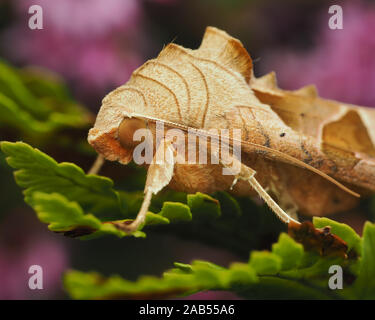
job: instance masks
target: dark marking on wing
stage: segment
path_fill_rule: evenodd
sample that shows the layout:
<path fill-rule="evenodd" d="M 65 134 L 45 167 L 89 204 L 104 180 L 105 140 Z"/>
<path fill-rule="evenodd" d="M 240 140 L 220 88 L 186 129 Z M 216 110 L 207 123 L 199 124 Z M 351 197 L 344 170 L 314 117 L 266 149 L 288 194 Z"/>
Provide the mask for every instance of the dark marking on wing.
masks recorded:
<path fill-rule="evenodd" d="M 305 164 L 310 164 L 313 160 L 312 156 L 311 155 L 307 149 L 306 149 L 304 144 L 302 141 L 300 145 L 302 152 L 303 150 L 303 153 L 308 157 L 304 159 L 303 158 L 303 162 L 307 163 Z"/>
<path fill-rule="evenodd" d="M 321 159 L 317 160 L 314 164 L 314 168 L 315 167 L 318 169 L 323 165 L 324 161 L 323 159 Z"/>
<path fill-rule="evenodd" d="M 270 144 L 270 139 L 268 135 L 262 130 L 261 132 L 263 136 L 264 136 L 266 140 L 263 145 L 266 147 L 271 147 Z"/>
<path fill-rule="evenodd" d="M 338 172 L 338 168 L 336 164 L 332 161 L 332 164 L 330 165 L 330 169 L 333 173 L 337 173 Z"/>

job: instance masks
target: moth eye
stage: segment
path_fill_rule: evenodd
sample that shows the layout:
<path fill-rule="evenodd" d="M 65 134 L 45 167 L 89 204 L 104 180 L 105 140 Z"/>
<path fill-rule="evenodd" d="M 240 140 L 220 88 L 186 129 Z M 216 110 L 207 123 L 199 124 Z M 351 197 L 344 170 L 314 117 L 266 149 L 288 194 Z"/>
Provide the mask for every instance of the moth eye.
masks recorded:
<path fill-rule="evenodd" d="M 127 149 L 129 149 L 137 146 L 141 141 L 134 141 L 134 135 L 137 130 L 140 129 L 146 128 L 146 125 L 144 121 L 139 119 L 133 118 L 124 118 L 124 119 L 119 126 L 118 131 L 118 139 L 121 146 Z"/>

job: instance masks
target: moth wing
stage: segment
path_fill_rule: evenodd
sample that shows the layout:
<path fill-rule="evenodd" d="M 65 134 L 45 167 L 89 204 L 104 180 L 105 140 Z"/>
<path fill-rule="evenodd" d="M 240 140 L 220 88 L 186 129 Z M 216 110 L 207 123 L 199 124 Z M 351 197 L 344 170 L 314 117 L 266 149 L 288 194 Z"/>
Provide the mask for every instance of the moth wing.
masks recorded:
<path fill-rule="evenodd" d="M 241 74 L 245 79 L 248 83 L 252 74 L 252 67 L 253 69 L 252 59 L 240 40 L 234 38 L 225 32 L 214 27 L 207 27 L 201 44 L 198 50 L 194 51 L 198 56 L 216 61 L 222 65 L 227 67 Z"/>
<path fill-rule="evenodd" d="M 375 158 L 375 111 L 369 108 L 356 106 L 330 100 L 323 99 L 319 97 L 315 86 L 310 85 L 294 91 L 289 91 L 278 88 L 275 74 L 273 72 L 259 78 L 252 78 L 250 86 L 260 101 L 270 106 L 289 127 L 302 134 L 316 138 L 320 144 L 321 143 L 347 151 L 362 153 Z"/>
<path fill-rule="evenodd" d="M 263 103 L 269 105 L 285 124 L 303 137 L 310 137 L 316 140 L 316 144 L 324 158 L 332 161 L 339 170 L 337 177 L 351 183 L 375 190 L 375 110 L 369 108 L 347 104 L 320 98 L 314 86 L 307 86 L 295 91 L 289 91 L 278 88 L 275 73 L 270 73 L 262 77 L 258 78 L 253 77 L 250 82 L 250 86 L 259 100 Z"/>

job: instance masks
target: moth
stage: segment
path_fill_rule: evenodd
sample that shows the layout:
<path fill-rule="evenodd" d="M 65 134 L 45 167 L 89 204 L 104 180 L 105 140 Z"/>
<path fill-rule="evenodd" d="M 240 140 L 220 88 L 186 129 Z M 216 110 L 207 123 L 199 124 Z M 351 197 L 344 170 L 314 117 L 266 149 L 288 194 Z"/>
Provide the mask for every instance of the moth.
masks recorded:
<path fill-rule="evenodd" d="M 375 110 L 323 99 L 319 97 L 314 86 L 308 86 L 295 91 L 286 91 L 278 88 L 274 72 L 259 78 L 254 77 L 252 59 L 240 41 L 215 27 L 207 27 L 200 47 L 194 51 L 170 42 L 155 59 L 150 60 L 134 71 L 129 81 L 110 93 L 104 98 L 94 126 L 89 132 L 88 141 L 101 156 L 91 172 L 95 174 L 103 159 L 120 162 L 125 165 L 132 161 L 134 149 L 143 141 L 134 139 L 135 131 L 144 128 L 150 129 L 155 141 L 156 123 L 160 122 L 169 128 L 177 128 L 186 134 L 191 131 L 204 137 L 210 129 L 238 129 L 241 133 L 239 138 L 229 137 L 229 145 L 241 144 L 241 157 L 217 155 L 219 162 L 197 163 L 179 163 L 175 140 L 165 138 L 158 144 L 154 144 L 153 158 L 148 167 L 144 199 L 137 217 L 131 224 L 118 223 L 117 227 L 130 232 L 136 230 L 144 221 L 152 196 L 168 185 L 172 189 L 192 193 L 196 192 L 211 193 L 220 190 L 225 190 L 239 196 L 250 196 L 259 195 L 284 223 L 297 222 L 296 214 L 315 215 L 327 215 L 352 208 L 357 204 L 359 195 L 367 195 L 375 191 Z M 235 175 L 224 175 L 221 170 L 229 163 L 236 163 L 240 169 Z M 164 163 L 154 160 L 161 154 L 164 158 Z M 212 148 L 215 138 L 207 148 Z M 217 134 L 216 142 L 222 138 Z"/>

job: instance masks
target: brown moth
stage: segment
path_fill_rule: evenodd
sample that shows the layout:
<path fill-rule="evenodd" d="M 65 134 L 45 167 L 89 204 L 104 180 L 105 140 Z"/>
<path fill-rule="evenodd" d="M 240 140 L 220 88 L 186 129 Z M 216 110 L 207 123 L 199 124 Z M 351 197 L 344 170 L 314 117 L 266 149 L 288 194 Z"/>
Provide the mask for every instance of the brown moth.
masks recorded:
<path fill-rule="evenodd" d="M 154 158 L 148 168 L 144 200 L 136 220 L 130 225 L 117 225 L 122 229 L 132 231 L 138 228 L 144 221 L 152 196 L 166 186 L 189 193 L 199 192 L 210 193 L 220 190 L 226 190 L 236 195 L 259 195 L 285 223 L 293 221 L 296 213 L 318 215 L 334 213 L 354 207 L 358 200 L 358 193 L 365 195 L 375 191 L 375 129 L 372 125 L 375 120 L 375 111 L 365 108 L 319 98 L 314 87 L 309 86 L 296 91 L 285 91 L 278 88 L 273 73 L 260 78 L 253 77 L 252 60 L 240 41 L 213 27 L 208 27 L 200 47 L 196 50 L 187 49 L 172 43 L 166 46 L 155 59 L 150 60 L 133 72 L 129 81 L 109 94 L 104 98 L 94 126 L 89 132 L 88 141 L 104 159 L 127 164 L 132 160 L 133 152 L 140 141 L 134 141 L 133 134 L 138 128 L 150 128 L 155 136 L 155 122 L 163 122 L 167 128 L 178 128 L 187 133 L 190 127 L 197 135 L 204 135 L 212 128 L 241 130 L 240 140 L 231 136 L 229 141 L 231 146 L 239 142 L 241 146 L 241 161 L 233 156 L 223 156 L 219 153 L 220 162 L 203 164 L 179 163 L 175 140 L 165 138 L 154 151 Z M 222 175 L 222 168 L 229 163 L 239 162 L 240 172 L 234 175 Z M 155 156 L 164 154 L 164 163 L 157 163 Z M 98 164 L 92 172 L 98 171 Z M 212 148 L 213 142 L 207 148 Z"/>

